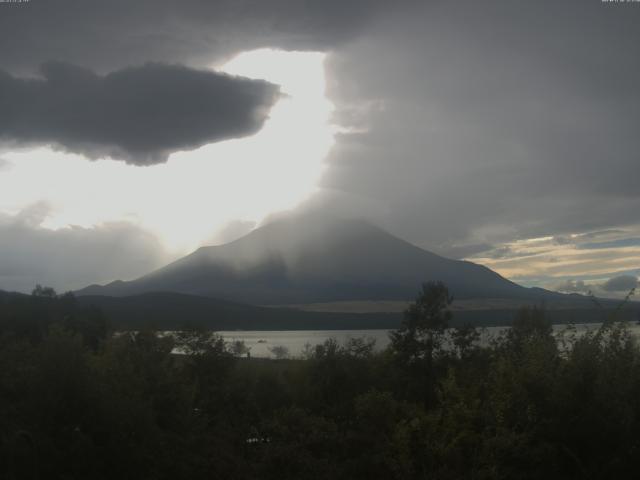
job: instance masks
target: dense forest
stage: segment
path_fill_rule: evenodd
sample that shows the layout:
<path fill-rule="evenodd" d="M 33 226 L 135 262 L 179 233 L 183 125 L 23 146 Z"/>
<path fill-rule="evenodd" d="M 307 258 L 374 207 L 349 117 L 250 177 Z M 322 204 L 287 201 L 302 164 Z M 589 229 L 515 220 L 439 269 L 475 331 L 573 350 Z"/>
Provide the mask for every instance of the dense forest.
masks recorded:
<path fill-rule="evenodd" d="M 57 295 L 52 289 L 37 287 L 31 296 L 0 297 L 0 479 L 401 479 L 636 478 L 640 467 L 640 350 L 625 323 L 611 317 L 598 329 L 580 336 L 572 327 L 555 335 L 543 308 L 533 307 L 520 310 L 511 328 L 485 345 L 479 344 L 479 331 L 471 326 L 449 328 L 451 299 L 444 284 L 424 284 L 415 302 L 406 311 L 401 328 L 393 332 L 389 348 L 378 354 L 365 339 L 353 339 L 343 345 L 331 340 L 307 350 L 303 359 L 248 359 L 241 345 L 229 345 L 211 330 L 185 330 L 171 337 L 154 331 L 113 332 L 101 310 L 79 304 L 71 294 Z"/>

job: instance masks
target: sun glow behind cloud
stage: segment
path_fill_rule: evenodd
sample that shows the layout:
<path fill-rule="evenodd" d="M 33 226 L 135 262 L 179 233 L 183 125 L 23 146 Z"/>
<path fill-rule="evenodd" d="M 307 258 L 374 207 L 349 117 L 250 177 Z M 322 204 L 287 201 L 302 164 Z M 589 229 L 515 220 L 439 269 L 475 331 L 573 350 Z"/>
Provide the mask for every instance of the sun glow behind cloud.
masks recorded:
<path fill-rule="evenodd" d="M 210 144 L 196 150 L 172 154 L 166 164 L 138 168 L 112 159 L 90 161 L 80 156 L 46 148 L 5 152 L 1 155 L 13 168 L 0 170 L 0 213 L 16 214 L 36 202 L 46 202 L 52 208 L 41 226 L 53 229 L 74 225 L 87 227 L 113 221 L 131 221 L 156 234 L 171 252 L 181 254 L 215 240 L 216 234 L 230 222 L 238 220 L 258 222 L 272 212 L 291 208 L 312 194 L 323 171 L 323 161 L 334 141 L 334 129 L 329 122 L 333 104 L 325 97 L 324 54 L 313 52 L 287 52 L 264 49 L 243 53 L 216 68 L 231 74 L 266 80 L 280 85 L 284 95 L 274 107 L 261 131 L 252 137 Z"/>

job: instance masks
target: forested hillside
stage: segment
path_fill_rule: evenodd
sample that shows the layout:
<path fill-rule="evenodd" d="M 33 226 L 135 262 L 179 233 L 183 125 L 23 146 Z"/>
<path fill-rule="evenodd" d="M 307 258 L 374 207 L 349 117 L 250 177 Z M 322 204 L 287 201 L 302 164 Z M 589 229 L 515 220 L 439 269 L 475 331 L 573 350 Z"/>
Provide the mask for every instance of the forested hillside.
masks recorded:
<path fill-rule="evenodd" d="M 58 296 L 51 289 L 39 288 L 30 296 L 0 299 L 0 475 L 1 479 L 211 479 L 391 479 L 636 478 L 640 463 L 640 349 L 623 322 L 612 317 L 596 331 L 579 337 L 570 329 L 555 337 L 543 309 L 521 309 L 512 328 L 485 347 L 478 346 L 478 331 L 471 327 L 447 329 L 451 319 L 449 293 L 442 284 L 426 284 L 405 314 L 401 328 L 393 333 L 391 345 L 384 353 L 374 354 L 371 343 L 355 339 L 341 346 L 332 340 L 307 350 L 304 359 L 261 360 L 245 358 L 242 345 L 228 345 L 213 332 L 190 330 L 171 338 L 149 330 L 113 335 L 100 310 L 80 306 L 71 295 Z"/>

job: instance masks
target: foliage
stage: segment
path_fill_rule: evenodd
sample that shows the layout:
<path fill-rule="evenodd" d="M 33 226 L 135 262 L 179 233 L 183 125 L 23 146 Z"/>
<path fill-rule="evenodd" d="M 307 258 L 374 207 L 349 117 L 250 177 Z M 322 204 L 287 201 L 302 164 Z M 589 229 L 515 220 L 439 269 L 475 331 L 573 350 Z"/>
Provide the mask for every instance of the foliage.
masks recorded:
<path fill-rule="evenodd" d="M 79 308 L 72 295 L 61 295 L 39 286 L 32 296 L 0 299 L 0 479 L 181 479 L 229 478 L 236 479 L 526 479 L 636 478 L 640 463 L 640 349 L 626 324 L 612 319 L 586 334 L 570 329 L 555 335 L 543 308 L 533 307 L 518 311 L 512 328 L 488 343 L 481 343 L 480 332 L 470 325 L 448 330 L 450 296 L 443 284 L 425 284 L 387 350 L 376 354 L 372 340 L 353 338 L 342 344 L 333 339 L 308 349 L 304 359 L 248 359 L 245 345 L 229 344 L 212 331 L 187 330 L 169 335 L 149 330 L 111 333 L 100 311 Z"/>
<path fill-rule="evenodd" d="M 452 316 L 449 307 L 453 300 L 446 286 L 441 282 L 431 282 L 423 284 L 415 302 L 408 307 L 404 314 L 404 320 L 400 329 L 391 335 L 393 351 L 398 355 L 403 363 L 408 364 L 423 363 L 430 364 L 442 346 L 442 338 Z"/>
<path fill-rule="evenodd" d="M 288 358 L 290 354 L 289 350 L 286 346 L 276 345 L 277 346 L 269 347 L 268 349 L 269 351 L 275 358 L 280 360 Z"/>

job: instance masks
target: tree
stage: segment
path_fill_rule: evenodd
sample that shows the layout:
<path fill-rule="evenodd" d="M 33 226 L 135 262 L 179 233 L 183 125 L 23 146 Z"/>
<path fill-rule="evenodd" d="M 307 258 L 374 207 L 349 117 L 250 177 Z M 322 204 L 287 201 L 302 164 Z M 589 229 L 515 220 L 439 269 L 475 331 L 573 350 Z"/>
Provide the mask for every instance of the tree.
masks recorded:
<path fill-rule="evenodd" d="M 278 345 L 269 348 L 270 353 L 277 359 L 279 360 L 288 358 L 290 353 L 289 350 L 286 346 Z"/>
<path fill-rule="evenodd" d="M 34 297 L 39 297 L 52 299 L 57 297 L 57 293 L 53 288 L 49 287 L 44 287 L 38 283 L 32 291 L 31 295 Z"/>
<path fill-rule="evenodd" d="M 202 413 L 213 417 L 220 411 L 225 402 L 224 392 L 226 388 L 226 383 L 237 361 L 233 354 L 228 350 L 227 345 L 222 336 L 214 332 L 201 329 L 196 329 L 188 331 L 182 331 L 175 334 L 176 345 L 179 351 L 185 354 L 183 361 L 183 367 L 188 379 L 195 387 L 195 397 L 196 405 Z"/>
<path fill-rule="evenodd" d="M 544 306 L 526 306 L 520 308 L 517 312 L 513 322 L 511 328 L 506 331 L 506 347 L 513 353 L 519 353 L 524 347 L 524 346 L 533 342 L 544 343 L 552 350 L 556 348 L 556 341 L 553 335 L 553 330 L 552 325 L 547 316 Z"/>
<path fill-rule="evenodd" d="M 391 333 L 391 348 L 394 354 L 405 364 L 425 363 L 431 363 L 435 353 L 442 347 L 442 338 L 452 316 L 449 307 L 453 300 L 449 293 L 448 288 L 441 282 L 428 282 L 423 284 L 421 290 L 414 303 L 407 308 L 404 313 L 404 319 L 400 329 Z"/>
<path fill-rule="evenodd" d="M 402 378 L 396 380 L 404 385 L 405 397 L 422 398 L 426 407 L 434 405 L 437 400 L 436 388 L 437 376 L 434 359 L 441 353 L 445 331 L 452 316 L 449 307 L 453 300 L 446 286 L 441 282 L 428 282 L 423 284 L 421 290 L 414 303 L 407 308 L 404 313 L 404 319 L 400 329 L 390 334 L 391 342 L 390 349 L 393 357 L 399 365 Z"/>
<path fill-rule="evenodd" d="M 246 343 L 242 340 L 235 340 L 229 344 L 228 348 L 231 353 L 236 357 L 240 357 L 245 356 L 250 357 L 250 352 L 251 348 L 246 346 Z"/>
<path fill-rule="evenodd" d="M 480 338 L 480 332 L 477 328 L 470 324 L 465 324 L 465 325 L 455 328 L 451 331 L 450 339 L 453 347 L 454 347 L 459 358 L 465 358 L 472 354 L 473 350 L 477 348 L 476 344 Z"/>

